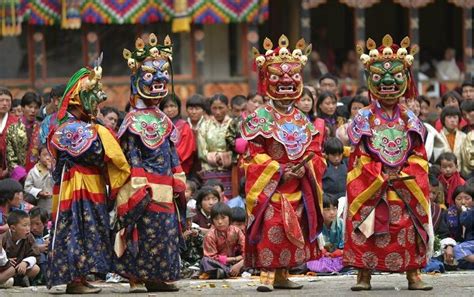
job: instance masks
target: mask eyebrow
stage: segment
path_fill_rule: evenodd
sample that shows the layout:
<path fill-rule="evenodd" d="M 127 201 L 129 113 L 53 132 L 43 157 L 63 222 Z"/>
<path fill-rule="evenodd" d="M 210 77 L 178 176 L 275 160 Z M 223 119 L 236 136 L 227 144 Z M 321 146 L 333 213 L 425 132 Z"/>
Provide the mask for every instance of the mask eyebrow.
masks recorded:
<path fill-rule="evenodd" d="M 142 65 L 141 68 L 143 71 L 152 72 L 150 73 L 155 73 L 156 71 L 156 69 L 152 67 L 144 65 Z"/>
<path fill-rule="evenodd" d="M 370 68 L 369 68 L 371 72 L 382 75 L 384 74 L 384 71 L 379 68 L 374 66 L 370 66 Z"/>
<path fill-rule="evenodd" d="M 390 72 L 390 73 L 394 74 L 402 71 L 404 67 L 403 65 L 398 65 L 400 66 L 397 66 L 391 69 Z"/>
<path fill-rule="evenodd" d="M 300 72 L 301 70 L 301 65 L 298 65 L 294 67 L 290 70 L 290 74 L 295 74 Z"/>
<path fill-rule="evenodd" d="M 268 70 L 271 74 L 275 74 L 280 76 L 283 75 L 283 71 L 281 69 L 274 67 L 270 66 L 269 65 Z"/>

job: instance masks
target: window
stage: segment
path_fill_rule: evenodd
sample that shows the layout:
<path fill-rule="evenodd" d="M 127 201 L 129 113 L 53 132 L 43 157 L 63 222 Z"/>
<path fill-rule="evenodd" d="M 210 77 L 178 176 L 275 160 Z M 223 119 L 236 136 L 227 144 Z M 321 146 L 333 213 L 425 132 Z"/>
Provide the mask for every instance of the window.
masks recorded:
<path fill-rule="evenodd" d="M 6 37 L 0 38 L 0 51 L 2 54 L 2 59 L 0 59 L 0 79 L 9 79 L 28 78 L 28 68 L 27 35 L 26 28 L 24 25 L 23 30 L 21 35 L 13 37 Z"/>
<path fill-rule="evenodd" d="M 204 39 L 205 58 L 204 69 L 204 77 L 208 79 L 223 79 L 238 76 L 242 74 L 243 63 L 241 55 L 241 42 L 240 38 L 242 33 L 241 24 L 213 24 L 203 26 L 205 36 Z"/>
<path fill-rule="evenodd" d="M 47 77 L 69 77 L 77 70 L 84 66 L 82 42 L 82 30 L 63 30 L 57 26 L 44 27 L 45 49 L 46 53 L 46 63 Z"/>
<path fill-rule="evenodd" d="M 105 76 L 127 76 L 131 73 L 123 56 L 123 49 L 126 48 L 130 50 L 134 50 L 135 40 L 137 37 L 137 25 L 89 25 L 88 30 L 96 32 L 99 38 L 99 45 L 100 49 L 103 53 L 103 57 L 102 68 L 103 66 Z"/>

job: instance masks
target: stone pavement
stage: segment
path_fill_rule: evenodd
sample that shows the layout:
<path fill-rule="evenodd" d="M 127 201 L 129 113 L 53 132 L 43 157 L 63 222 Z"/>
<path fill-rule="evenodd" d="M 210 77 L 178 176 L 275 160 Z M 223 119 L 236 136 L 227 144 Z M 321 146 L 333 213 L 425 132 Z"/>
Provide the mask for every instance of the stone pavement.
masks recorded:
<path fill-rule="evenodd" d="M 405 276 L 401 274 L 386 274 L 372 276 L 372 291 L 360 292 L 350 292 L 350 286 L 355 283 L 355 276 L 294 277 L 291 279 L 303 283 L 305 288 L 296 291 L 282 290 L 276 290 L 271 293 L 256 293 L 257 278 L 246 279 L 216 280 L 201 281 L 197 280 L 183 280 L 178 282 L 181 291 L 174 293 L 154 293 L 128 294 L 128 284 L 123 283 L 119 284 L 100 283 L 96 284 L 103 289 L 100 294 L 91 296 L 146 296 L 150 297 L 171 296 L 248 296 L 256 297 L 256 295 L 267 296 L 348 296 L 448 296 L 454 297 L 465 296 L 474 296 L 474 272 L 461 272 L 433 275 L 424 275 L 424 280 L 433 285 L 435 290 L 426 292 L 418 291 L 408 291 Z M 0 296 L 5 297 L 16 296 L 14 297 L 25 296 L 31 297 L 38 296 L 64 296 L 65 286 L 59 286 L 49 291 L 44 287 L 35 287 L 23 288 L 15 287 L 11 289 L 0 289 Z"/>

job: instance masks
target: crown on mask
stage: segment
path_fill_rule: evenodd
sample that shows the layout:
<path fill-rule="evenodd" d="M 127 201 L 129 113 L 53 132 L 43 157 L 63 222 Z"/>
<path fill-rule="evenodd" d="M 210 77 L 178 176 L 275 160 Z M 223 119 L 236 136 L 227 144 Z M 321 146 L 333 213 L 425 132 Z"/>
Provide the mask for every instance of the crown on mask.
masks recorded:
<path fill-rule="evenodd" d="M 135 49 L 133 52 L 127 49 L 123 49 L 123 57 L 127 61 L 128 66 L 134 74 L 144 61 L 150 59 L 157 59 L 172 60 L 172 45 L 171 38 L 167 35 L 164 40 L 163 45 L 160 45 L 159 46 L 157 36 L 153 33 L 148 36 L 148 44 L 141 38 L 137 38 L 135 44 Z"/>
<path fill-rule="evenodd" d="M 408 54 L 408 48 L 410 45 L 410 41 L 409 37 L 406 37 L 401 41 L 400 46 L 393 43 L 392 37 L 387 33 L 382 40 L 382 46 L 377 47 L 375 41 L 370 38 L 366 41 L 366 46 L 369 51 L 369 55 L 364 53 L 364 49 L 361 45 L 357 45 L 356 48 L 357 53 L 360 55 L 360 59 L 366 69 L 368 69 L 372 63 L 379 61 L 394 60 L 398 60 L 404 64 L 406 68 L 410 67 L 413 63 L 414 59 L 414 55 L 418 52 L 419 49 L 417 45 L 412 46 Z"/>
<path fill-rule="evenodd" d="M 263 46 L 266 51 L 263 55 L 254 46 L 252 49 L 252 53 L 253 53 L 256 64 L 259 68 L 263 68 L 270 64 L 277 63 L 287 62 L 298 63 L 305 65 L 312 50 L 312 44 L 306 45 L 306 44 L 304 39 L 300 39 L 296 44 L 295 48 L 292 52 L 288 49 L 289 43 L 288 39 L 285 35 L 281 35 L 278 41 L 278 47 L 273 50 L 273 42 L 268 38 L 264 39 Z"/>

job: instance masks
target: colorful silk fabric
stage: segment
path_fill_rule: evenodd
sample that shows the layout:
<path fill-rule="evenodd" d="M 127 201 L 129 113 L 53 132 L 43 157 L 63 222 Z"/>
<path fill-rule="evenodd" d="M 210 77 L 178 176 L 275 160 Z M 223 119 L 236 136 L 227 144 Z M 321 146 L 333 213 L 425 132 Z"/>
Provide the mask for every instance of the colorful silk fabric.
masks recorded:
<path fill-rule="evenodd" d="M 59 127 L 52 136 L 57 143 L 50 144 L 49 148 L 57 163 L 53 175 L 54 182 L 52 215 L 54 223 L 53 238 L 50 245 L 48 259 L 48 287 L 68 283 L 79 277 L 84 277 L 91 272 L 106 273 L 111 271 L 112 247 L 110 240 L 109 216 L 107 208 L 107 200 L 113 198 L 117 191 L 128 179 L 130 172 L 130 168 L 118 143 L 108 130 L 100 125 L 90 124 L 78 121 L 71 117 Z M 87 128 L 88 132 L 96 136 L 87 145 L 87 149 L 81 150 L 60 136 L 76 131 L 78 127 Z"/>
<path fill-rule="evenodd" d="M 132 168 L 130 180 L 122 188 L 118 194 L 117 203 L 117 210 L 120 227 L 124 229 L 124 235 L 119 240 L 124 242 L 125 250 L 120 251 L 116 249 L 115 272 L 128 277 L 149 281 L 154 280 L 169 281 L 178 279 L 180 270 L 179 257 L 181 239 L 181 225 L 184 221 L 186 203 L 184 198 L 185 184 L 185 175 L 181 168 L 173 139 L 176 140 L 174 127 L 169 119 L 157 108 L 152 107 L 143 110 L 132 109 L 126 118 L 132 121 L 124 121 L 119 133 L 121 145 Z M 155 124 L 160 125 L 150 134 L 146 128 Z M 143 125 L 139 122 L 146 121 Z M 145 129 L 141 132 L 140 127 Z"/>
<path fill-rule="evenodd" d="M 402 107 L 396 108 L 392 119 L 382 112 L 378 103 L 374 103 L 361 110 L 349 127 L 348 134 L 354 146 L 354 150 L 351 154 L 347 183 L 348 209 L 346 224 L 344 255 L 345 265 L 366 269 L 375 269 L 381 271 L 404 271 L 421 268 L 426 264 L 426 258 L 430 243 L 430 212 L 428 196 L 429 191 L 428 178 L 428 164 L 417 119 Z M 399 134 L 390 131 L 382 132 L 379 127 L 387 129 L 401 129 L 407 140 L 399 139 Z M 392 185 L 387 182 L 388 176 L 413 177 L 412 179 L 395 180 Z M 384 145 L 374 145 L 374 133 L 378 133 L 384 137 L 379 137 Z"/>
<path fill-rule="evenodd" d="M 306 150 L 297 158 L 288 154 L 284 145 L 270 134 L 266 136 L 256 132 L 251 138 L 247 135 L 249 142 L 246 161 L 244 165 L 246 176 L 246 203 L 248 219 L 246 242 L 246 266 L 269 269 L 293 267 L 319 257 L 320 252 L 316 239 L 322 228 L 322 200 L 321 179 L 326 166 L 321 154 L 318 138 L 311 138 Z M 305 165 L 306 174 L 300 179 L 292 179 L 281 184 L 281 181 L 285 167 L 292 163 L 297 165 L 310 151 L 315 153 L 314 158 Z M 304 118 L 306 127 L 314 127 Z M 248 122 L 242 126 L 242 135 L 247 132 L 243 131 Z M 253 118 L 249 117 L 247 121 Z"/>

